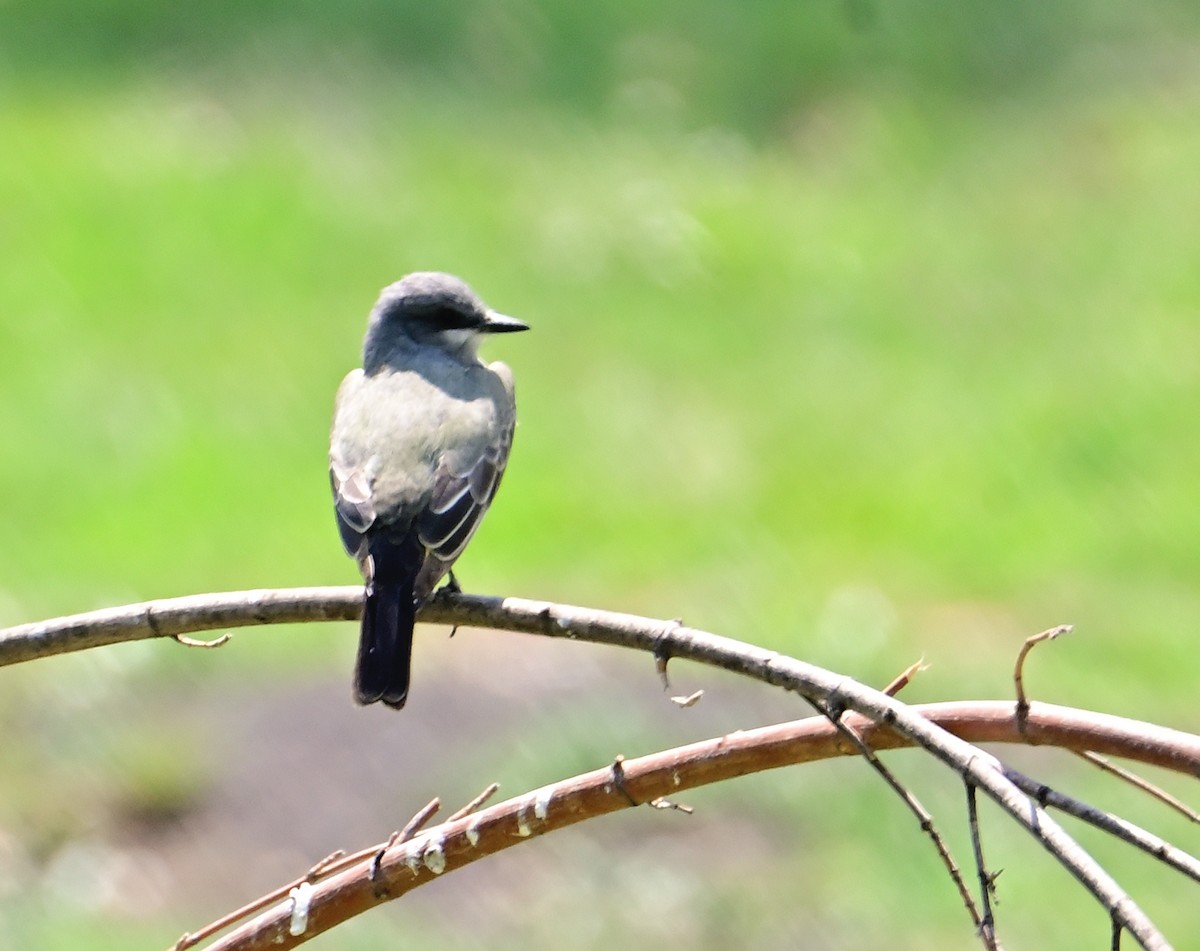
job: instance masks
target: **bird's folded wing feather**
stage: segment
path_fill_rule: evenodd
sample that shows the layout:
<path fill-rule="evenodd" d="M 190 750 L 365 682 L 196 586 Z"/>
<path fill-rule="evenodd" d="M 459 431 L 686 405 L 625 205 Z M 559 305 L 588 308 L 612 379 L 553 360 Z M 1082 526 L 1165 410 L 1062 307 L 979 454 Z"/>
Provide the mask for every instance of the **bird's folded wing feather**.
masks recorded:
<path fill-rule="evenodd" d="M 344 458 L 335 444 L 330 450 L 330 478 L 339 528 L 344 546 L 351 555 L 357 555 L 362 536 L 376 520 L 377 514 L 374 506 L 369 476 L 363 468 L 352 465 Z M 337 402 L 339 406 L 363 382 L 362 370 L 355 370 L 348 374 L 339 388 Z"/>
<path fill-rule="evenodd" d="M 429 502 L 417 520 L 418 533 L 422 543 L 436 559 L 448 566 L 461 554 L 495 495 L 506 464 L 513 436 L 513 423 L 511 417 L 476 457 L 458 469 L 452 468 L 445 457 L 439 462 L 435 475 L 434 489 Z"/>

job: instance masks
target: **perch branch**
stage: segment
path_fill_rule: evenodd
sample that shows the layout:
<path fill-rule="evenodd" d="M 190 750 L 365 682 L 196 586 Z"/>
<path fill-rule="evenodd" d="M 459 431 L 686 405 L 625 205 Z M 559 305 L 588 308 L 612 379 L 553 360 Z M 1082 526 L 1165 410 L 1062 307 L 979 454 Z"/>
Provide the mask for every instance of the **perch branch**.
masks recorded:
<path fill-rule="evenodd" d="M 902 734 L 983 791 L 1070 871 L 1144 948 L 1169 947 L 1150 920 L 1120 887 L 1048 814 L 1007 779 L 994 759 L 891 698 L 846 677 L 771 651 L 667 621 L 521 599 L 441 593 L 426 604 L 419 617 L 429 622 L 488 627 L 630 647 L 661 656 L 689 659 L 749 676 L 834 707 L 845 706 Z M 228 595 L 206 595 L 98 612 L 99 622 L 90 624 L 87 615 L 0 631 L 0 664 L 130 639 L 169 635 L 204 629 L 301 620 L 350 620 L 361 612 L 362 589 L 265 591 Z"/>

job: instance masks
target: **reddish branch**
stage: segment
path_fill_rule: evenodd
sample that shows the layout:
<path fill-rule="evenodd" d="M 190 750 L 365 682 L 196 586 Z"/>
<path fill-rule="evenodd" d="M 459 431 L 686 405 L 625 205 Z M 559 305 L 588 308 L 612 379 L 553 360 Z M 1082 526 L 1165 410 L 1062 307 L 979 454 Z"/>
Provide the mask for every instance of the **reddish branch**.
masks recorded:
<path fill-rule="evenodd" d="M 210 945 L 208 951 L 249 951 L 291 948 L 353 916 L 477 860 L 577 822 L 750 773 L 858 753 L 825 718 L 813 718 L 741 732 L 619 763 L 619 774 L 610 766 L 530 792 L 482 811 L 452 819 L 386 851 L 378 864 L 378 874 L 372 879 L 373 860 L 385 843 L 356 853 L 349 868 L 335 866 L 335 874 L 314 883 L 305 933 L 291 935 L 292 903 L 285 898 L 293 882 L 275 894 L 273 907 Z M 912 707 L 914 712 L 976 741 L 1023 743 L 1011 702 L 1003 716 L 997 704 L 943 703 Z M 1047 745 L 1068 745 L 1097 735 L 1086 712 L 1034 703 L 1028 721 Z M 845 724 L 878 750 L 912 745 L 887 728 L 851 713 Z M 1147 753 L 1144 747 L 1126 741 L 1148 725 L 1111 717 L 1109 743 L 1136 756 Z M 1188 772 L 1200 771 L 1200 748 L 1192 751 Z M 245 912 L 249 914 L 263 907 L 261 900 Z"/>

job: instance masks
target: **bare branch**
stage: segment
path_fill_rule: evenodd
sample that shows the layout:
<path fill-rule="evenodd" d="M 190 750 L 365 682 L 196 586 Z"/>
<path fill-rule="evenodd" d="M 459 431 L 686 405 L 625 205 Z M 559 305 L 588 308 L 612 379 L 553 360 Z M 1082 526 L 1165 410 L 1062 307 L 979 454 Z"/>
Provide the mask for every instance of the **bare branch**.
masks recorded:
<path fill-rule="evenodd" d="M 482 812 L 458 815 L 407 843 L 390 840 L 392 849 L 382 856 L 372 879 L 372 859 L 390 846 L 386 842 L 358 851 L 326 866 L 320 878 L 309 897 L 309 929 L 302 937 L 289 934 L 293 910 L 285 898 L 301 881 L 290 883 L 243 909 L 242 918 L 275 902 L 278 906 L 212 945 L 210 951 L 236 951 L 293 947 L 359 913 L 486 856 L 587 819 L 644 803 L 659 810 L 675 805 L 662 796 L 762 770 L 857 754 L 858 750 L 842 742 L 843 734 L 822 716 L 731 734 L 633 760 L 620 758 L 619 784 L 612 765 L 516 797 Z M 868 738 L 901 745 L 893 732 L 856 714 L 843 717 L 848 727 Z M 220 929 L 210 926 L 195 934 L 208 936 Z M 220 927 L 227 927 L 232 920 L 226 915 Z M 1038 789 L 1026 788 L 1034 796 Z"/>
<path fill-rule="evenodd" d="M 320 587 L 295 589 L 269 589 L 220 594 L 196 595 L 111 608 L 0 630 L 0 666 L 58 654 L 128 641 L 233 627 L 298 622 L 354 620 L 361 616 L 363 593 L 362 587 Z"/>
<path fill-rule="evenodd" d="M 1200 860 L 1167 842 L 1159 837 L 1120 817 L 1096 808 L 1059 792 L 1008 767 L 1006 773 L 1016 785 L 1044 806 L 1055 808 L 1092 825 L 1143 851 L 1200 883 Z"/>
<path fill-rule="evenodd" d="M 426 604 L 420 615 L 423 621 L 479 626 L 617 645 L 647 651 L 658 657 L 686 658 L 739 673 L 795 692 L 811 700 L 842 705 L 905 736 L 989 796 L 1075 876 L 1145 948 L 1166 948 L 1166 940 L 1125 892 L 1043 809 L 1030 801 L 1007 777 L 995 760 L 890 697 L 836 673 L 760 648 L 671 622 L 542 602 L 440 593 Z M 214 594 L 159 602 L 0 631 L 0 664 L 130 639 L 174 634 L 203 629 L 285 621 L 351 619 L 361 612 L 361 588 Z M 1030 732 L 1029 741 L 1043 741 Z M 1198 741 L 1192 736 L 1183 745 Z"/>
<path fill-rule="evenodd" d="M 286 898 L 302 879 L 288 884 L 243 909 L 243 917 L 274 903 L 275 907 L 219 939 L 208 951 L 242 951 L 293 947 L 355 915 L 486 856 L 587 819 L 644 803 L 652 808 L 690 813 L 690 808 L 665 798 L 669 794 L 767 769 L 857 753 L 839 742 L 839 732 L 821 716 L 732 734 L 634 759 L 617 758 L 612 765 L 519 796 L 481 811 L 454 818 L 424 832 L 405 844 L 398 837 L 343 858 L 328 867 L 307 896 L 307 930 L 299 936 L 291 933 L 294 905 Z M 228 916 L 195 934 L 208 936 L 232 923 Z M 885 736 L 883 730 L 850 713 L 845 719 Z"/>
<path fill-rule="evenodd" d="M 980 896 L 984 911 L 979 927 L 980 933 L 985 946 L 994 951 L 996 947 L 995 922 L 992 906 L 992 900 L 995 890 L 995 880 L 998 874 L 988 872 L 982 849 L 982 842 L 979 830 L 976 787 L 968 781 L 966 788 L 969 828 L 977 874 L 980 885 Z"/>
<path fill-rule="evenodd" d="M 933 816 L 916 797 L 877 756 L 870 745 L 857 730 L 848 724 L 842 716 L 836 717 L 822 705 L 816 705 L 817 709 L 838 730 L 839 734 L 849 739 L 852 745 L 916 817 L 920 828 L 930 839 L 952 882 L 956 888 L 976 931 L 980 936 L 987 951 L 996 951 L 994 936 L 990 928 L 984 925 L 990 918 L 981 915 L 962 876 L 961 871 L 941 833 L 937 829 Z"/>
<path fill-rule="evenodd" d="M 1200 822 L 1200 814 L 1185 803 L 1165 790 L 1130 771 L 1107 760 L 1093 751 L 1078 752 L 1081 757 L 1106 772 L 1119 778 L 1163 803 L 1183 816 L 1193 823 Z"/>

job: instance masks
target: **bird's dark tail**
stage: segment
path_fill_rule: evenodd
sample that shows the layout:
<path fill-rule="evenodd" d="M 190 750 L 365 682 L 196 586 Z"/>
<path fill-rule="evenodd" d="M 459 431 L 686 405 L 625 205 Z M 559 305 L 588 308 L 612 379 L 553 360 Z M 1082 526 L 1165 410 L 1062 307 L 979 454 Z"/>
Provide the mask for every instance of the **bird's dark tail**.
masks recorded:
<path fill-rule="evenodd" d="M 355 684 L 356 698 L 361 705 L 381 701 L 388 706 L 399 709 L 404 705 L 409 687 L 412 640 L 416 609 L 413 594 L 415 580 L 424 559 L 424 550 L 414 535 L 397 541 L 380 536 L 370 539 L 369 548 L 374 567 L 373 581 L 366 595 L 356 667 Z"/>

